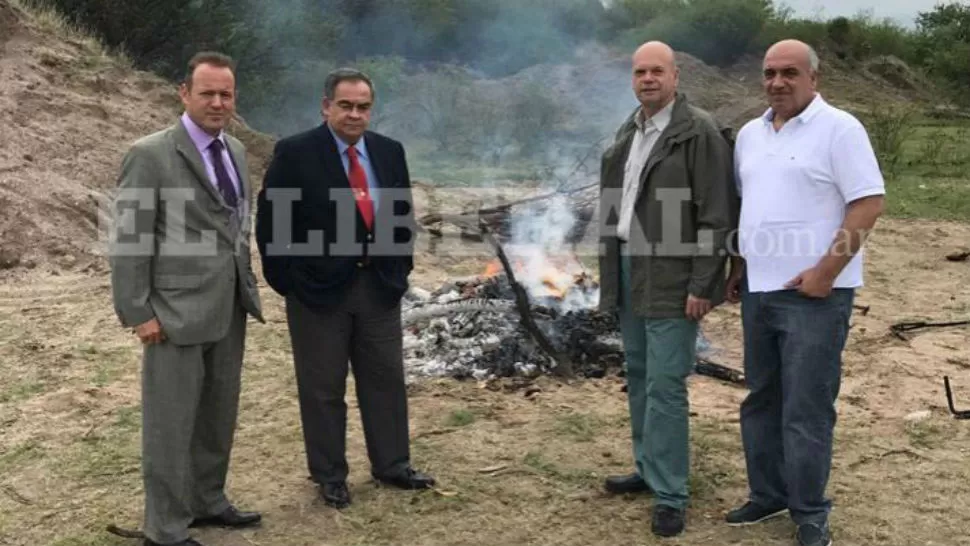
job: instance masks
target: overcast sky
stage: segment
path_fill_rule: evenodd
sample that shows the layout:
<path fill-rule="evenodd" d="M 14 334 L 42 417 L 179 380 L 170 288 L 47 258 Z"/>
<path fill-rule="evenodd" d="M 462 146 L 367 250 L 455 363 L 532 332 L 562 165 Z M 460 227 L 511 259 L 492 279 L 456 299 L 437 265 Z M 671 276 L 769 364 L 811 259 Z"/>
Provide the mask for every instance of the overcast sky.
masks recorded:
<path fill-rule="evenodd" d="M 941 0 L 780 0 L 775 5 L 786 4 L 794 9 L 796 14 L 800 16 L 812 16 L 820 12 L 824 16 L 828 18 L 841 15 L 852 16 L 864 10 L 871 10 L 874 16 L 878 19 L 889 17 L 897 19 L 900 23 L 911 26 L 918 12 L 930 10 Z"/>

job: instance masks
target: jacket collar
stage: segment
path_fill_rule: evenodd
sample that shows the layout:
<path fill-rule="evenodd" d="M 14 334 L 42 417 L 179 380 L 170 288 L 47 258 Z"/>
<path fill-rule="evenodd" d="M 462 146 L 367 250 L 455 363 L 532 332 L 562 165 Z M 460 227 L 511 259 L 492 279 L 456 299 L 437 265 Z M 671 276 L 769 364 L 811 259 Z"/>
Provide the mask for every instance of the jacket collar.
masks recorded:
<path fill-rule="evenodd" d="M 670 122 L 662 133 L 659 140 L 676 139 L 693 135 L 695 126 L 693 113 L 691 111 L 688 99 L 682 92 L 676 92 L 675 101 L 670 116 Z M 640 112 L 639 106 L 627 119 L 618 132 L 617 137 L 618 142 L 632 138 L 633 133 L 637 128 L 636 119 Z"/>

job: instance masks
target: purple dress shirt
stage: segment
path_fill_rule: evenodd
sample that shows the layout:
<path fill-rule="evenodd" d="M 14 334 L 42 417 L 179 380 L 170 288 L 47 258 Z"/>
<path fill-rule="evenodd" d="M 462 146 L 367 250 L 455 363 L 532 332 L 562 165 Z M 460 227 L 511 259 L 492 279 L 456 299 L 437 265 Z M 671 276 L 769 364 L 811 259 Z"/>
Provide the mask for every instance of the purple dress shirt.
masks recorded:
<path fill-rule="evenodd" d="M 183 113 L 181 120 L 195 146 L 202 156 L 207 174 L 210 182 L 218 194 L 219 188 L 214 166 L 211 158 L 211 154 L 208 148 L 216 138 L 208 134 L 189 117 L 187 113 Z M 230 155 L 228 145 L 224 135 L 221 131 L 217 138 L 223 142 L 223 162 L 226 166 L 237 195 L 241 202 L 243 196 L 240 190 L 240 184 L 235 165 Z"/>

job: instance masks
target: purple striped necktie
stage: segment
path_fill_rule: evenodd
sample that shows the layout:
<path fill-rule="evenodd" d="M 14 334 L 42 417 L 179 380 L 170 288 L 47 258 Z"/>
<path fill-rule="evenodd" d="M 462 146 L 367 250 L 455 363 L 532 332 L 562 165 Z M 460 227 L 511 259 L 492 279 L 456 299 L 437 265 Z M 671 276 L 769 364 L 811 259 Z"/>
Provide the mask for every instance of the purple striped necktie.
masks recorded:
<path fill-rule="evenodd" d="M 212 142 L 209 149 L 212 159 L 217 181 L 218 188 L 226 203 L 229 207 L 235 209 L 238 205 L 238 196 L 223 159 L 222 152 L 224 146 L 221 140 L 217 139 Z"/>

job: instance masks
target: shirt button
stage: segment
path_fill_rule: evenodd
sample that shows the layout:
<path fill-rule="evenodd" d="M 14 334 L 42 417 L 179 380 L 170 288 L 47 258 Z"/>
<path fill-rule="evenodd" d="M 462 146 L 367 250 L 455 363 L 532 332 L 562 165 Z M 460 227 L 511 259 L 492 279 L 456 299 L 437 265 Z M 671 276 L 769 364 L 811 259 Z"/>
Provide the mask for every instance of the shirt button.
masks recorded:
<path fill-rule="evenodd" d="M 374 240 L 374 235 L 372 234 L 368 234 L 367 237 L 367 241 L 369 242 L 373 242 Z"/>

